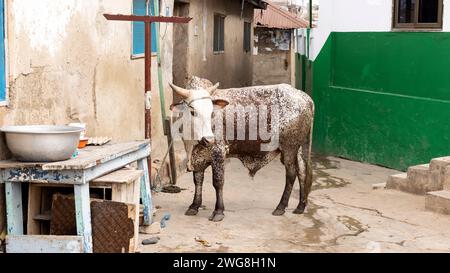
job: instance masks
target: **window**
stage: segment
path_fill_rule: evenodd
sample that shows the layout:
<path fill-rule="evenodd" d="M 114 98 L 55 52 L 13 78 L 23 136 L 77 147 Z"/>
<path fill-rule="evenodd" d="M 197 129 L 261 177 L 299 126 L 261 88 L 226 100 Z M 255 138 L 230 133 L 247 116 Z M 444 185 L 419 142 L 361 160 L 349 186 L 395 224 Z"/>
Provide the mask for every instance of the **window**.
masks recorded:
<path fill-rule="evenodd" d="M 249 22 L 244 22 L 244 30 L 243 47 L 245 52 L 250 52 L 251 48 L 251 23 Z"/>
<path fill-rule="evenodd" d="M 225 16 L 219 14 L 215 14 L 214 17 L 214 22 L 213 49 L 214 53 L 223 53 L 224 51 L 224 32 Z"/>
<path fill-rule="evenodd" d="M 132 56 L 137 57 L 143 56 L 145 52 L 145 24 L 142 22 L 132 22 L 132 33 L 133 37 L 132 44 Z M 133 0 L 133 15 L 154 15 L 154 10 L 153 5 L 159 1 L 155 0 L 149 0 L 147 5 L 147 0 Z M 152 46 L 151 51 L 156 53 L 156 24 L 152 22 L 151 27 L 151 44 Z"/>
<path fill-rule="evenodd" d="M 5 34 L 4 13 L 5 15 L 4 8 L 4 1 L 0 0 L 0 102 L 5 102 L 6 100 L 6 77 L 5 72 L 6 74 L 5 67 Z"/>
<path fill-rule="evenodd" d="M 395 0 L 394 11 L 394 28 L 405 28 L 409 29 L 422 28 L 435 28 L 439 29 L 442 28 L 442 16 L 443 0 Z"/>

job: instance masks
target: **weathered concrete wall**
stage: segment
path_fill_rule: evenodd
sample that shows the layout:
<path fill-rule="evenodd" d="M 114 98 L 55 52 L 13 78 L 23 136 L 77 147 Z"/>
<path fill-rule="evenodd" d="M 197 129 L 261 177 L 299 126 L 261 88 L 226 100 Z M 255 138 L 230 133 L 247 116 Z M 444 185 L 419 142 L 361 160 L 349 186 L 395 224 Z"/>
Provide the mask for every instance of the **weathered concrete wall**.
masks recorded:
<path fill-rule="evenodd" d="M 196 75 L 210 80 L 214 82 L 220 82 L 222 88 L 248 86 L 252 84 L 252 59 L 251 52 L 244 52 L 243 43 L 244 21 L 251 22 L 253 17 L 253 6 L 246 3 L 244 9 L 243 15 L 241 19 L 241 1 L 233 0 L 197 0 L 195 1 L 190 1 L 189 14 L 193 19 L 189 24 L 189 51 L 188 75 Z M 214 16 L 215 13 L 226 15 L 225 24 L 225 48 L 224 53 L 214 54 L 213 50 Z"/>
<path fill-rule="evenodd" d="M 80 121 L 87 123 L 88 135 L 111 136 L 116 140 L 144 139 L 144 59 L 131 59 L 131 23 L 106 21 L 102 13 L 114 13 L 129 14 L 132 10 L 132 1 L 101 0 L 97 1 L 81 0 L 54 1 L 50 0 L 32 1 L 8 0 L 7 5 L 7 60 L 9 95 L 9 106 L 0 108 L 0 124 L 63 124 Z M 155 155 L 160 154 L 159 147 L 163 148 L 162 126 L 157 81 L 156 59 L 154 56 L 152 71 L 152 115 L 153 119 L 152 130 Z M 165 31 L 162 41 L 163 77 L 165 81 L 166 99 L 168 105 L 171 101 L 172 93 L 167 84 L 172 80 L 172 25 L 162 25 L 161 29 Z M 165 0 L 164 4 L 172 10 L 174 2 Z M 1 146 L 1 156 L 5 157 L 5 149 Z M 165 5 L 161 10 L 165 12 Z"/>
<path fill-rule="evenodd" d="M 189 58 L 188 54 L 189 34 L 189 24 L 174 24 L 174 30 L 173 35 L 175 40 L 173 54 L 173 83 L 179 86 L 183 86 L 188 75 L 188 64 Z M 189 4 L 182 2 L 176 2 L 174 8 L 174 16 L 187 17 L 189 16 Z"/>
<path fill-rule="evenodd" d="M 290 30 L 281 30 L 258 27 L 254 29 L 255 43 L 255 51 L 253 57 L 253 85 L 266 85 L 284 83 L 293 84 L 292 75 L 293 65 L 292 54 L 293 56 L 292 45 L 292 36 Z"/>

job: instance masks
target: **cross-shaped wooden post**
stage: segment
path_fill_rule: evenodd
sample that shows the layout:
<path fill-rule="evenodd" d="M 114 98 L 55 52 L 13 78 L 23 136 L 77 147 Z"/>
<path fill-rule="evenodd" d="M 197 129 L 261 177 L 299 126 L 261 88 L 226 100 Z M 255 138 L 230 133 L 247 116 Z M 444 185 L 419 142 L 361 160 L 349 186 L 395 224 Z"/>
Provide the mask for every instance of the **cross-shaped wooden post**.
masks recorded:
<path fill-rule="evenodd" d="M 149 99 L 151 94 L 151 23 L 159 22 L 166 23 L 187 23 L 193 18 L 185 17 L 177 17 L 155 16 L 149 16 L 127 15 L 118 14 L 114 15 L 110 14 L 104 14 L 104 17 L 108 20 L 122 21 L 139 22 L 145 22 L 145 89 L 144 91 L 146 96 L 145 123 L 145 139 L 151 139 L 151 107 Z M 151 171 L 151 160 L 148 160 L 148 168 L 149 174 Z"/>
<path fill-rule="evenodd" d="M 157 22 L 170 23 L 187 23 L 193 18 L 181 17 L 148 16 L 126 15 L 118 14 L 114 15 L 110 14 L 104 14 L 104 17 L 108 20 L 136 22 L 145 22 L 145 102 L 145 138 L 151 140 L 151 65 L 151 23 Z M 144 178 L 141 182 L 141 197 L 144 208 L 144 225 L 151 225 L 152 206 L 150 185 L 151 173 L 151 158 L 149 158 L 146 165 L 141 163 L 139 168 L 144 170 L 147 169 L 147 174 L 144 174 Z"/>

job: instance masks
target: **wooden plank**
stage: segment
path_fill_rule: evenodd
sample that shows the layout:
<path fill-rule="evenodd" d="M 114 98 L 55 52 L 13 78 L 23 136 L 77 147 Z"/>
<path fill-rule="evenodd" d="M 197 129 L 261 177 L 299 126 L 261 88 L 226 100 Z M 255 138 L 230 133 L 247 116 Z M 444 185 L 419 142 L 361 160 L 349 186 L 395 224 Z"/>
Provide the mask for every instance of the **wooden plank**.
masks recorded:
<path fill-rule="evenodd" d="M 143 170 L 144 174 L 141 179 L 140 187 L 141 187 L 140 191 L 142 202 L 144 206 L 143 215 L 144 221 L 143 219 L 143 224 L 146 225 L 150 225 L 152 222 L 152 213 L 153 209 L 151 192 L 149 175 L 147 162 L 147 158 L 145 157 L 138 161 L 138 169 Z"/>
<path fill-rule="evenodd" d="M 109 20 L 124 21 L 132 21 L 149 22 L 153 22 L 174 23 L 187 23 L 193 18 L 187 17 L 178 17 L 172 16 L 174 17 L 158 16 L 149 16 L 133 15 L 111 14 L 104 14 L 104 17 Z"/>
<path fill-rule="evenodd" d="M 41 204 L 42 190 L 40 187 L 36 187 L 35 184 L 30 183 L 29 185 L 28 206 L 27 229 L 27 234 L 32 235 L 37 235 L 41 234 L 41 223 L 35 219 L 35 216 L 40 214 L 41 212 Z"/>
<path fill-rule="evenodd" d="M 84 184 L 82 185 L 74 185 L 75 201 L 76 213 L 77 235 L 83 236 L 83 246 L 84 252 L 88 253 L 92 253 L 93 249 L 92 242 L 92 235 L 91 214 L 90 203 L 89 188 L 89 184 Z"/>
<path fill-rule="evenodd" d="M 50 183 L 75 184 L 80 184 L 84 182 L 83 175 L 84 177 L 83 171 L 79 170 L 71 170 L 49 171 L 44 171 L 39 167 L 24 167 L 20 168 L 7 168 L 2 170 L 1 174 L 3 181 L 16 182 Z"/>
<path fill-rule="evenodd" d="M 51 214 L 38 214 L 34 216 L 33 215 L 33 219 L 39 221 L 51 221 Z"/>
<path fill-rule="evenodd" d="M 66 184 L 48 183 L 39 183 L 33 182 L 33 184 L 35 187 L 46 188 L 73 188 L 73 184 Z M 110 189 L 111 187 L 111 185 L 106 185 L 93 184 L 89 183 L 89 187 L 91 188 L 102 189 Z"/>
<path fill-rule="evenodd" d="M 63 236 L 41 235 L 8 235 L 6 238 L 6 252 L 9 253 L 83 253 L 83 236 Z"/>
<path fill-rule="evenodd" d="M 7 217 L 7 233 L 13 235 L 23 235 L 23 224 L 22 197 L 22 193 L 21 184 L 17 183 L 5 182 L 6 199 Z"/>
<path fill-rule="evenodd" d="M 142 147 L 138 150 L 104 162 L 98 162 L 98 165 L 85 170 L 74 170 L 70 169 L 64 170 L 43 170 L 38 167 L 5 168 L 1 172 L 2 179 L 0 181 L 21 182 L 48 183 L 75 184 L 81 184 L 87 181 L 90 181 L 101 176 L 123 167 L 135 161 L 149 156 L 151 148 L 148 144 Z"/>
<path fill-rule="evenodd" d="M 139 244 L 139 226 L 140 206 L 140 183 L 141 179 L 139 178 L 132 183 L 133 184 L 127 185 L 133 187 L 132 191 L 132 196 L 128 196 L 130 198 L 128 202 L 134 204 L 135 206 L 135 213 L 134 220 L 135 218 L 134 227 L 134 235 L 135 233 L 134 241 L 134 245 L 136 249 Z"/>
<path fill-rule="evenodd" d="M 127 202 L 127 184 L 113 184 L 112 187 L 112 198 L 111 196 L 112 201 L 121 202 Z"/>
<path fill-rule="evenodd" d="M 139 170 L 121 169 L 95 179 L 89 183 L 93 184 L 98 185 L 98 183 L 106 182 L 107 183 L 128 183 L 126 184 L 133 182 L 137 179 L 138 179 L 143 175 L 143 171 L 141 170 Z"/>
<path fill-rule="evenodd" d="M 127 165 L 131 163 L 139 160 L 143 158 L 147 158 L 150 153 L 150 147 L 148 145 L 137 151 L 123 156 L 107 162 L 84 171 L 86 181 L 91 181 L 112 171 L 122 168 Z"/>
<path fill-rule="evenodd" d="M 109 144 L 98 147 L 96 146 L 87 147 L 79 150 L 79 153 L 77 157 L 68 160 L 48 163 L 44 162 L 23 162 L 12 160 L 8 160 L 0 161 L 0 169 L 15 168 L 42 168 L 42 170 L 80 170 L 87 169 L 102 163 L 142 149 L 150 145 L 148 139 L 143 141 L 136 141 L 121 143 Z"/>
<path fill-rule="evenodd" d="M 127 154 L 132 153 L 145 148 L 150 145 L 148 140 L 143 141 L 136 141 L 124 143 L 109 144 L 98 147 L 87 147 L 79 151 L 79 155 L 75 158 L 66 161 L 47 163 L 41 166 L 43 170 L 58 170 L 77 169 L 75 170 L 84 169 L 88 169 L 98 165 L 112 160 L 120 157 Z M 1 169 L 1 163 L 0 166 Z"/>
<path fill-rule="evenodd" d="M 15 168 L 2 170 L 2 177 L 4 181 L 17 182 L 50 183 L 63 184 L 81 184 L 87 181 L 90 181 L 113 171 L 121 168 L 133 162 L 148 156 L 150 152 L 150 147 L 148 145 L 137 151 L 130 153 L 95 166 L 86 170 L 65 170 L 47 171 L 37 168 Z"/>
<path fill-rule="evenodd" d="M 0 240 L 2 240 L 4 239 L 2 234 L 6 234 L 6 208 L 5 195 L 5 191 L 4 184 L 1 184 L 0 182 Z"/>

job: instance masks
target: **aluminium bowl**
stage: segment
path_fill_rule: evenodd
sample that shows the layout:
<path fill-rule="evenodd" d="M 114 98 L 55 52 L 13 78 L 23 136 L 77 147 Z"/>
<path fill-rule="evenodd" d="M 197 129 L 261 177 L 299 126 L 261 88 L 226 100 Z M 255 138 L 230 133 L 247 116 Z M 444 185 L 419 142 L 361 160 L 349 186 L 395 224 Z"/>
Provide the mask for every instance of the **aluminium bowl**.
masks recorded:
<path fill-rule="evenodd" d="M 79 143 L 80 133 L 84 130 L 83 128 L 67 126 L 41 125 L 30 125 L 26 126 L 6 126 L 1 128 L 0 131 L 5 132 L 6 142 L 7 146 L 16 159 L 20 161 L 31 162 L 52 162 L 70 159 L 73 154 L 76 150 Z"/>

